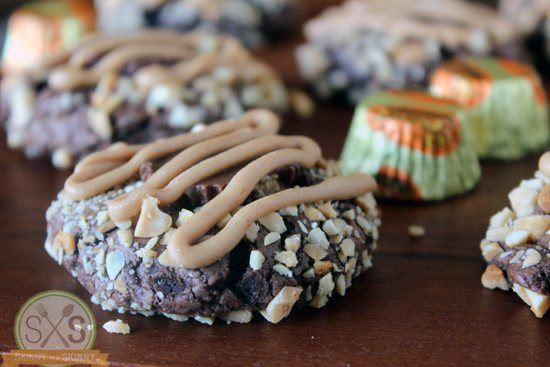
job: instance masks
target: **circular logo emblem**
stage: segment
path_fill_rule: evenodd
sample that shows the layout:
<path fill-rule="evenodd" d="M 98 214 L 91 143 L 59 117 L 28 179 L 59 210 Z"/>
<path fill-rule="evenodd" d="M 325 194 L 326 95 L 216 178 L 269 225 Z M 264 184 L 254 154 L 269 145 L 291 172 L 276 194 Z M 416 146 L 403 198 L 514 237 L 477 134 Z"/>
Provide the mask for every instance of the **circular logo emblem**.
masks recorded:
<path fill-rule="evenodd" d="M 47 291 L 38 294 L 26 301 L 17 314 L 14 327 L 15 339 L 19 348 L 25 350 L 80 350 L 91 349 L 95 340 L 96 332 L 96 323 L 92 311 L 83 300 L 71 293 L 62 291 Z"/>

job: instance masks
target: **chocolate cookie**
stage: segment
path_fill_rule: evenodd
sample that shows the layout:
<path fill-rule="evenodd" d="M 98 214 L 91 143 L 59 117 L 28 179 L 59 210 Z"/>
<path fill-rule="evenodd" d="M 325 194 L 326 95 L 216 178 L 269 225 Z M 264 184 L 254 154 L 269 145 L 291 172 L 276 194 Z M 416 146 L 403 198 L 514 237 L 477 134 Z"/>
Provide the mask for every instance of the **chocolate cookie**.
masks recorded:
<path fill-rule="evenodd" d="M 283 36 L 298 22 L 303 5 L 301 0 L 153 0 L 95 0 L 98 14 L 99 29 L 109 34 L 119 34 L 130 33 L 146 27 L 156 27 L 173 29 L 183 32 L 198 29 L 209 29 L 232 35 L 238 38 L 249 47 L 256 47 L 269 40 Z"/>
<path fill-rule="evenodd" d="M 45 246 L 48 253 L 71 272 L 104 309 L 149 315 L 162 314 L 177 320 L 185 320 L 189 317 L 211 324 L 216 318 L 237 322 L 249 322 L 257 310 L 270 322 L 277 323 L 289 314 L 293 307 L 307 304 L 320 309 L 336 293 L 343 296 L 355 277 L 371 267 L 380 223 L 371 191 L 376 187 L 373 178 L 363 174 L 342 176 L 323 160 L 319 146 L 307 137 L 274 135 L 280 122 L 274 114 L 265 110 L 255 110 L 238 119 L 225 121 L 207 126 L 201 132 L 184 134 L 139 146 L 119 143 L 84 159 L 65 183 L 65 188 L 47 211 L 48 233 Z"/>
<path fill-rule="evenodd" d="M 269 108 L 279 112 L 286 111 L 288 102 L 287 91 L 276 72 L 250 55 L 236 40 L 223 36 L 201 32 L 183 35 L 169 31 L 145 31 L 127 36 L 92 36 L 69 53 L 60 55 L 27 72 L 6 78 L 2 82 L 1 108 L 0 115 L 5 122 L 9 147 L 22 149 L 29 158 L 51 156 L 55 167 L 67 168 L 83 155 L 116 141 L 140 143 L 192 130 L 200 130 L 204 125 L 221 118 L 239 117 L 246 110 L 257 107 Z"/>
<path fill-rule="evenodd" d="M 544 78 L 550 78 L 550 2 L 547 0 L 499 0 L 501 14 L 508 19 L 518 27 L 522 33 L 526 45 L 528 49 L 534 57 L 534 61 L 537 68 Z"/>
<path fill-rule="evenodd" d="M 296 54 L 302 76 L 321 98 L 343 97 L 352 102 L 357 102 L 370 92 L 382 89 L 424 88 L 432 70 L 443 60 L 455 55 L 477 55 L 506 54 L 513 56 L 519 54 L 514 27 L 486 6 L 458 0 L 419 0 L 415 1 L 399 0 L 348 0 L 342 5 L 328 9 L 305 25 L 304 31 L 307 42 L 298 48 Z"/>
<path fill-rule="evenodd" d="M 539 161 L 539 170 L 535 174 L 534 178 L 522 181 L 519 186 L 510 192 L 509 197 L 511 208 L 506 207 L 492 217 L 486 235 L 480 246 L 484 257 L 488 264 L 487 268 L 482 277 L 482 284 L 489 289 L 513 290 L 530 306 L 533 313 L 538 317 L 542 317 L 550 307 L 550 152 L 546 152 Z"/>

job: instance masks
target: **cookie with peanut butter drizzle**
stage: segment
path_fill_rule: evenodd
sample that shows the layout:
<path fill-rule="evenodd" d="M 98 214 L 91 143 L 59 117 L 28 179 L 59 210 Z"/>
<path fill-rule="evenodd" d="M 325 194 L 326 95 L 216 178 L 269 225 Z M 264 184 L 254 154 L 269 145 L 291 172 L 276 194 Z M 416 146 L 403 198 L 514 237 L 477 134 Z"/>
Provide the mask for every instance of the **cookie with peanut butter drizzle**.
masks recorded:
<path fill-rule="evenodd" d="M 6 78 L 2 82 L 1 110 L 10 147 L 23 150 L 29 158 L 50 157 L 55 167 L 69 168 L 84 155 L 118 141 L 133 143 L 143 143 L 189 131 L 201 130 L 206 124 L 222 118 L 238 117 L 251 108 L 268 108 L 281 113 L 287 111 L 288 101 L 287 91 L 275 70 L 254 58 L 236 39 L 205 32 L 181 34 L 169 31 L 151 30 L 124 36 L 91 35 L 70 52 L 56 55 L 23 73 Z"/>
<path fill-rule="evenodd" d="M 211 324 L 215 318 L 237 322 L 249 322 L 258 310 L 269 322 L 277 323 L 287 316 L 294 307 L 309 305 L 320 309 L 334 294 L 344 295 L 354 278 L 372 266 L 372 257 L 378 237 L 379 218 L 372 192 L 376 185 L 373 178 L 365 174 L 339 175 L 333 165 L 323 159 L 319 145 L 307 137 L 276 135 L 279 123 L 277 116 L 266 110 L 253 110 L 240 118 L 209 125 L 199 132 L 184 134 L 143 145 L 116 144 L 81 161 L 47 212 L 48 230 L 46 249 L 51 256 L 68 269 L 105 309 L 142 313 L 146 315 L 163 314 L 177 320 L 185 320 L 189 317 Z"/>
<path fill-rule="evenodd" d="M 460 0 L 347 0 L 340 5 L 329 7 L 317 17 L 307 22 L 304 27 L 306 42 L 298 47 L 296 55 L 302 76 L 322 98 L 344 98 L 353 103 L 358 103 L 371 92 L 390 89 L 422 89 L 427 86 L 431 72 L 444 61 L 454 56 L 478 56 L 503 55 L 515 58 L 520 57 L 519 33 L 510 22 L 502 18 L 493 10 L 481 4 Z"/>
<path fill-rule="evenodd" d="M 488 265 L 481 279 L 483 286 L 490 289 L 512 290 L 526 303 L 531 307 L 531 311 L 538 317 L 543 317 L 550 307 L 550 152 L 546 152 L 540 159 L 538 169 L 533 178 L 524 180 L 508 194 L 511 207 L 506 207 L 491 217 L 488 229 L 485 236 L 480 245 L 483 256 Z"/>

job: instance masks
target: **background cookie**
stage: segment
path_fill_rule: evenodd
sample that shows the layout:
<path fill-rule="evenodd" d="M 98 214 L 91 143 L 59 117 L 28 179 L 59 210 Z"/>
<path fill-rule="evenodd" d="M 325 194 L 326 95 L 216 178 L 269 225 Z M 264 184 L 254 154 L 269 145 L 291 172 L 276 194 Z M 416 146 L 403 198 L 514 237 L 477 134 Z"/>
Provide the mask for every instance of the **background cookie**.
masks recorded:
<path fill-rule="evenodd" d="M 341 96 L 353 103 L 358 102 L 370 92 L 382 89 L 420 88 L 425 87 L 431 71 L 442 61 L 453 55 L 479 55 L 502 54 L 515 56 L 519 54 L 517 39 L 519 35 L 511 24 L 483 5 L 459 0 L 420 0 L 416 1 L 396 0 L 347 0 L 343 5 L 329 8 L 304 26 L 306 42 L 297 49 L 296 53 L 301 75 L 312 87 L 319 96 L 325 98 Z"/>
<path fill-rule="evenodd" d="M 252 107 L 266 107 L 282 113 L 287 109 L 287 91 L 276 72 L 250 55 L 236 40 L 223 36 L 201 32 L 182 35 L 168 31 L 146 31 L 126 36 L 92 36 L 69 53 L 58 55 L 26 73 L 2 80 L 1 113 L 7 131 L 9 147 L 22 149 L 29 158 L 52 156 L 54 166 L 65 168 L 84 154 L 115 141 L 143 142 L 193 129 L 200 129 L 205 124 L 221 118 L 237 117 Z"/>
<path fill-rule="evenodd" d="M 256 47 L 270 39 L 282 36 L 290 31 L 299 19 L 302 6 L 301 0 L 179 0 L 172 1 L 160 0 L 151 1 L 147 0 L 95 0 L 98 11 L 98 26 L 100 30 L 109 34 L 119 34 L 130 33 L 146 27 L 156 27 L 167 28 L 185 32 L 197 29 L 209 29 L 232 35 L 238 38 L 249 47 Z"/>

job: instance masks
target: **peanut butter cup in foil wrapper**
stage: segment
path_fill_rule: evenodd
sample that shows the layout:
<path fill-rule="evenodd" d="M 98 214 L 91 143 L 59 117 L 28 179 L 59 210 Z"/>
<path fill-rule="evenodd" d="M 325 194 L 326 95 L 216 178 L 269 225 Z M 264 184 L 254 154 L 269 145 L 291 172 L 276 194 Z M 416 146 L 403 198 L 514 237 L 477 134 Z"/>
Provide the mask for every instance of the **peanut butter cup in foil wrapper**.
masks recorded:
<path fill-rule="evenodd" d="M 71 49 L 88 33 L 95 29 L 95 12 L 92 0 L 46 0 L 31 2 L 20 7 L 11 15 L 7 23 L 6 36 L 2 53 L 2 68 L 4 72 L 15 72 L 35 65 L 55 54 Z"/>
<path fill-rule="evenodd" d="M 494 58 L 463 58 L 450 61 L 436 70 L 432 76 L 430 90 L 434 95 L 451 99 L 466 108 L 469 124 L 469 129 L 480 158 L 487 158 L 508 160 L 517 159 L 529 153 L 540 150 L 548 146 L 550 135 L 548 108 L 548 101 L 540 79 L 535 70 L 528 65 L 511 60 Z"/>
<path fill-rule="evenodd" d="M 466 116 L 462 108 L 449 100 L 433 97 L 426 93 L 413 91 L 391 91 L 372 94 L 358 106 L 340 160 L 341 172 L 367 172 L 374 175 L 379 185 L 378 196 L 393 199 L 420 201 L 441 200 L 454 195 L 462 194 L 473 188 L 480 179 L 480 168 L 475 150 L 467 128 Z"/>

